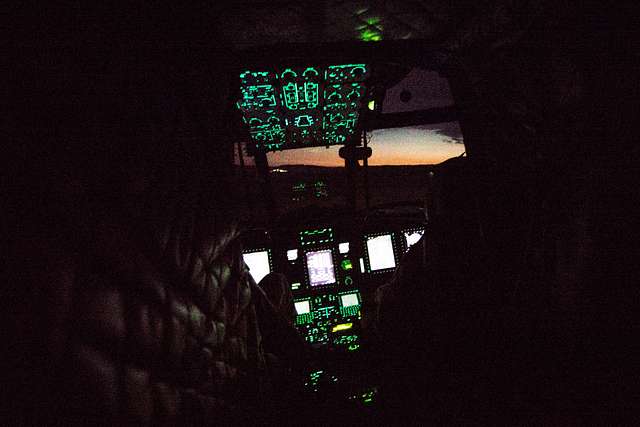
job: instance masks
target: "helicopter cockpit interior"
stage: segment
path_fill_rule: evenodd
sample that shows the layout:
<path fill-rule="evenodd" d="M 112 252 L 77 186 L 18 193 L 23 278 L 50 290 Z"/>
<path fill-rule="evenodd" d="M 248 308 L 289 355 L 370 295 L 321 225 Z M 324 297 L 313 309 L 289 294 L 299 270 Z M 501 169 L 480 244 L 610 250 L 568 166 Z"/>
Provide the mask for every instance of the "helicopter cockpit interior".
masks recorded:
<path fill-rule="evenodd" d="M 315 50 L 303 45 L 295 46 L 296 55 L 250 52 L 251 65 L 240 70 L 237 108 L 241 122 L 237 132 L 247 140 L 237 146 L 237 162 L 244 170 L 250 162 L 255 170 L 241 172 L 242 176 L 257 176 L 257 183 L 247 184 L 244 188 L 260 187 L 263 198 L 252 198 L 257 217 L 250 218 L 251 225 L 243 235 L 243 258 L 257 284 L 270 272 L 283 273 L 293 298 L 296 329 L 313 348 L 327 349 L 327 362 L 308 371 L 306 385 L 324 399 L 349 401 L 366 406 L 374 405 L 378 385 L 367 357 L 368 321 L 375 309 L 375 291 L 392 277 L 404 254 L 424 236 L 427 220 L 426 199 L 432 168 L 419 150 L 412 155 L 412 165 L 369 166 L 369 158 L 376 159 L 376 137 L 371 134 L 383 125 L 386 132 L 400 135 L 411 130 L 424 130 L 431 125 L 459 128 L 455 108 L 446 80 L 433 71 L 382 61 L 364 44 L 355 44 L 335 57 L 330 49 Z M 269 165 L 287 150 L 310 150 L 325 147 L 319 154 L 341 166 L 330 168 L 303 164 Z M 410 199 L 398 199 L 393 176 L 404 171 L 404 184 L 414 190 Z M 440 142 L 451 154 L 464 155 L 461 132 L 457 142 Z M 417 81 L 433 90 L 418 91 L 416 100 L 408 89 Z M 293 46 L 277 46 L 278 52 L 292 52 Z M 429 145 L 428 132 L 423 133 L 423 145 Z M 296 159 L 296 152 L 288 152 L 288 162 Z M 409 148 L 396 146 L 396 156 Z M 278 59 L 260 63 L 259 57 Z M 370 186 L 369 182 L 377 179 L 377 185 Z M 302 154 L 302 162 L 310 160 Z"/>
<path fill-rule="evenodd" d="M 14 32 L 19 43 L 10 79 L 7 257 L 5 296 L 9 343 L 3 348 L 8 364 L 0 414 L 14 425 L 560 425 L 625 425 L 640 412 L 637 384 L 638 330 L 637 223 L 638 101 L 637 25 L 633 5 L 578 5 L 546 1 L 477 3 L 385 0 L 241 1 L 122 8 L 98 4 L 20 9 Z"/>

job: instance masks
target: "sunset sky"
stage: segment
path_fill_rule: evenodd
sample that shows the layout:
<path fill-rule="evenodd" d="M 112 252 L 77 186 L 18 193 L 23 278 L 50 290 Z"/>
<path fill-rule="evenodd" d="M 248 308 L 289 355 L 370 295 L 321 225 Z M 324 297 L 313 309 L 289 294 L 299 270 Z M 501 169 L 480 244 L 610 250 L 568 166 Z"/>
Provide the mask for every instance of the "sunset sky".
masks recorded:
<path fill-rule="evenodd" d="M 369 165 L 411 165 L 434 164 L 459 155 L 465 151 L 462 134 L 458 122 L 451 122 L 439 124 L 374 130 L 369 133 L 372 156 L 369 160 Z M 453 105 L 454 103 L 447 80 L 443 78 L 436 72 L 414 68 L 402 79 L 387 90 L 382 105 L 382 114 L 399 113 Z M 338 156 L 339 145 L 327 148 L 318 147 L 280 151 L 267 154 L 269 165 L 274 166 L 292 164 L 301 164 L 323 166 L 343 166 L 345 161 Z M 407 92 L 411 95 L 403 100 L 401 92 Z M 250 157 L 247 163 L 252 164 Z"/>
<path fill-rule="evenodd" d="M 431 164 L 439 163 L 449 158 L 458 156 L 465 151 L 461 133 L 457 123 L 446 123 L 446 124 L 401 128 L 375 130 L 370 133 L 370 141 L 369 145 L 372 149 L 372 155 L 369 161 L 369 165 L 408 165 Z M 302 164 L 322 166 L 343 166 L 345 161 L 338 156 L 339 145 L 327 148 L 319 147 L 268 153 L 269 164 L 273 166 L 289 164 Z"/>

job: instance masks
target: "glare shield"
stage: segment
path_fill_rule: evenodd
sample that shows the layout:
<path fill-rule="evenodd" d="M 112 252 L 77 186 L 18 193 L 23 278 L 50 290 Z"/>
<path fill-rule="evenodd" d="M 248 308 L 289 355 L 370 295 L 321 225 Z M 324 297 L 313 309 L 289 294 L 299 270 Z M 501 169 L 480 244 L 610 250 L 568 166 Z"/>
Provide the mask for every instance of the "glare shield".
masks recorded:
<path fill-rule="evenodd" d="M 298 250 L 296 249 L 289 249 L 291 250 L 287 250 L 287 258 L 289 261 L 293 261 L 297 259 L 298 257 Z"/>
<path fill-rule="evenodd" d="M 310 308 L 310 302 L 307 300 L 303 301 L 299 301 L 294 303 L 295 309 L 298 315 L 310 313 L 311 309 Z"/>

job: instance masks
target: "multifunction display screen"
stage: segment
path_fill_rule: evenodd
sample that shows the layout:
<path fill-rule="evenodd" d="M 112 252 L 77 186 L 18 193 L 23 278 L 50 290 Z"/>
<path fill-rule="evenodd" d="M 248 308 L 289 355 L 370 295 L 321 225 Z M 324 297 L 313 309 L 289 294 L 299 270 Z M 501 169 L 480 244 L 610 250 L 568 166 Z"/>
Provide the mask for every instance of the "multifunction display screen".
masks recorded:
<path fill-rule="evenodd" d="M 310 307 L 310 303 L 309 299 L 304 301 L 299 301 L 294 303 L 295 309 L 298 315 L 300 315 L 310 313 L 311 309 Z"/>
<path fill-rule="evenodd" d="M 306 260 L 310 286 L 318 286 L 336 283 L 336 282 L 332 251 L 329 249 L 325 250 L 315 251 L 306 253 Z"/>
<path fill-rule="evenodd" d="M 269 252 L 265 250 L 266 251 L 262 251 L 247 253 L 243 253 L 243 259 L 249 268 L 249 272 L 257 284 L 270 272 Z"/>
<path fill-rule="evenodd" d="M 341 295 L 341 303 L 343 307 L 348 307 L 355 306 L 359 305 L 359 301 L 358 296 L 355 292 L 351 294 Z"/>
<path fill-rule="evenodd" d="M 393 268 L 396 267 L 392 237 L 389 233 L 381 236 L 372 237 L 368 238 L 366 244 L 371 271 L 375 271 Z"/>
<path fill-rule="evenodd" d="M 414 230 L 410 231 L 404 231 L 403 233 L 405 241 L 405 247 L 408 252 L 409 248 L 419 241 L 422 237 L 424 233 L 424 230 Z"/>

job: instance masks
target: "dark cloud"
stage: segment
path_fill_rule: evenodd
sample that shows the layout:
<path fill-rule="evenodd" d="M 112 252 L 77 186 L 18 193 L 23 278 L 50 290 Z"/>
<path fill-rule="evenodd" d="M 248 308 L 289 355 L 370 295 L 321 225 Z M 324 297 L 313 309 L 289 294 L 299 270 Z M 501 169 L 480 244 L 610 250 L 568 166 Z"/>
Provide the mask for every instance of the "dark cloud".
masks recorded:
<path fill-rule="evenodd" d="M 429 130 L 436 133 L 440 134 L 446 137 L 445 141 L 449 141 L 453 143 L 463 143 L 463 136 L 458 122 L 457 122 L 438 123 L 440 124 L 416 126 L 417 128 Z"/>

